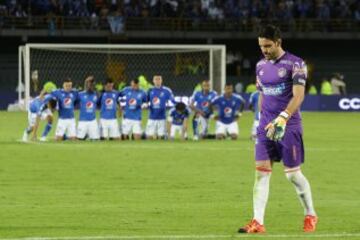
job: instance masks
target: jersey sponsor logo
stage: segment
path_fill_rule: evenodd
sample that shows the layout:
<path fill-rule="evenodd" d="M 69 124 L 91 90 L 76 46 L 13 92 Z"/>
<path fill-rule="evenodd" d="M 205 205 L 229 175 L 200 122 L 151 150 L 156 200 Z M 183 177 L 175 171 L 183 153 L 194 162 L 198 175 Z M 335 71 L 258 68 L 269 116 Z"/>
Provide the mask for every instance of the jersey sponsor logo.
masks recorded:
<path fill-rule="evenodd" d="M 268 87 L 262 86 L 262 90 L 264 95 L 272 96 L 276 96 L 280 95 L 284 92 L 285 88 L 285 83 L 282 83 L 274 86 L 270 86 Z"/>
<path fill-rule="evenodd" d="M 209 107 L 209 102 L 207 101 L 203 101 L 205 102 L 202 102 L 201 106 L 205 108 Z"/>
<path fill-rule="evenodd" d="M 231 117 L 232 111 L 233 110 L 229 107 L 226 107 L 224 110 L 225 117 Z"/>
<path fill-rule="evenodd" d="M 65 107 L 70 107 L 71 103 L 72 103 L 72 99 L 70 98 L 65 98 L 63 101 Z"/>
<path fill-rule="evenodd" d="M 285 77 L 287 73 L 287 70 L 286 69 L 282 67 L 283 68 L 279 68 L 278 71 L 278 76 L 281 78 Z"/>
<path fill-rule="evenodd" d="M 114 99 L 108 98 L 105 100 L 105 104 L 107 107 L 111 107 L 112 106 L 114 101 L 112 100 Z"/>
<path fill-rule="evenodd" d="M 135 98 L 131 98 L 129 101 L 129 105 L 131 106 L 135 106 L 137 104 L 137 100 Z"/>
<path fill-rule="evenodd" d="M 94 105 L 93 102 L 89 101 L 87 102 L 86 103 L 86 108 L 88 109 L 92 109 Z"/>
<path fill-rule="evenodd" d="M 152 101 L 153 105 L 159 105 L 160 103 L 160 99 L 159 98 L 155 96 Z"/>
<path fill-rule="evenodd" d="M 360 98 L 343 98 L 339 101 L 338 105 L 339 104 L 340 109 L 345 110 L 360 110 Z"/>

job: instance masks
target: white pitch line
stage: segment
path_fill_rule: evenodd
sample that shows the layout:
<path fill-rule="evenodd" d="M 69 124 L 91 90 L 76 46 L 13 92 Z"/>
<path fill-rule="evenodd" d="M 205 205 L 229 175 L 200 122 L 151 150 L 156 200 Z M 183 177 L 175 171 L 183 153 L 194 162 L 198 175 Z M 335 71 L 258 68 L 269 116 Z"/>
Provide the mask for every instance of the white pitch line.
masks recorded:
<path fill-rule="evenodd" d="M 217 147 L 209 146 L 205 147 L 192 145 L 193 146 L 185 145 L 158 145 L 154 146 L 144 145 L 140 146 L 143 149 L 149 149 L 162 150 L 175 149 L 196 150 L 225 151 L 253 151 L 255 147 L 249 147 L 245 148 L 241 147 Z M 84 143 L 84 144 L 77 142 L 73 144 L 64 143 L 62 142 L 58 143 L 52 142 L 36 142 L 32 141 L 24 142 L 21 140 L 16 141 L 26 144 L 30 144 L 48 146 L 65 147 L 86 148 L 93 145 L 88 143 Z M 349 148 L 345 149 L 339 148 L 323 148 L 305 147 L 305 151 L 314 152 L 359 152 L 360 148 Z M 135 144 L 125 144 L 119 141 L 119 144 L 109 144 L 105 146 L 108 148 L 127 149 L 131 148 L 138 149 L 139 145 Z M 101 145 L 104 142 L 100 142 Z"/>
<path fill-rule="evenodd" d="M 138 235 L 130 236 L 92 236 L 54 237 L 35 237 L 13 238 L 0 238 L 0 240 L 126 240 L 155 239 L 223 239 L 246 238 L 283 238 L 287 239 L 292 238 L 354 238 L 360 237 L 360 233 L 334 233 L 332 234 L 277 234 L 269 235 L 265 234 L 253 235 L 243 235 L 239 234 L 235 235 L 215 235 L 217 234 L 209 235 L 154 235 L 144 236 Z"/>

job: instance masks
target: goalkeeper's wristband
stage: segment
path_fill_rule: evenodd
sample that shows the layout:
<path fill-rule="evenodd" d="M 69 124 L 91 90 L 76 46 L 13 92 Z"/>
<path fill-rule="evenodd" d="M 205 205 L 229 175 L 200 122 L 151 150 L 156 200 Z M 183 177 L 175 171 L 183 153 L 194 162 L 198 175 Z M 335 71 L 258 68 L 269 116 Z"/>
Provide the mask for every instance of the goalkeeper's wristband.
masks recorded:
<path fill-rule="evenodd" d="M 282 111 L 279 115 L 281 117 L 286 121 L 288 121 L 288 120 L 290 117 L 291 116 L 289 111 L 287 110 Z"/>

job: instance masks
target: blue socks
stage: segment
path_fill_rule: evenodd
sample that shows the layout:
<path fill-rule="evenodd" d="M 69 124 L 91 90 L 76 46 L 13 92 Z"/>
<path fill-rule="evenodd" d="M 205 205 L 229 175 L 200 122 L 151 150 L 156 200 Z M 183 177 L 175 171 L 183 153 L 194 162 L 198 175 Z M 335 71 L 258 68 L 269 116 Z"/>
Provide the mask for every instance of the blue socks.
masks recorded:
<path fill-rule="evenodd" d="M 52 124 L 48 123 L 45 127 L 45 128 L 42 134 L 42 137 L 46 137 L 50 131 L 52 127 Z"/>

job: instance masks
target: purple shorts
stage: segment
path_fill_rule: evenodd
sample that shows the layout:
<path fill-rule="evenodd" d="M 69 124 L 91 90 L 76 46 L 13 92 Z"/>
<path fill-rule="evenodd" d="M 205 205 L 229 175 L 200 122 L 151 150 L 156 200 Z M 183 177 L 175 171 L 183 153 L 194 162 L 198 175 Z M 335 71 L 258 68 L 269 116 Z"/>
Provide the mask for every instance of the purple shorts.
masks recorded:
<path fill-rule="evenodd" d="M 266 132 L 262 129 L 258 129 L 257 138 L 255 148 L 255 160 L 258 161 L 270 160 L 277 161 L 281 161 L 282 159 L 284 165 L 289 168 L 300 166 L 304 161 L 304 147 L 302 137 L 302 131 L 298 129 L 286 129 L 284 137 L 281 141 L 277 142 L 271 140 L 266 137 Z"/>

